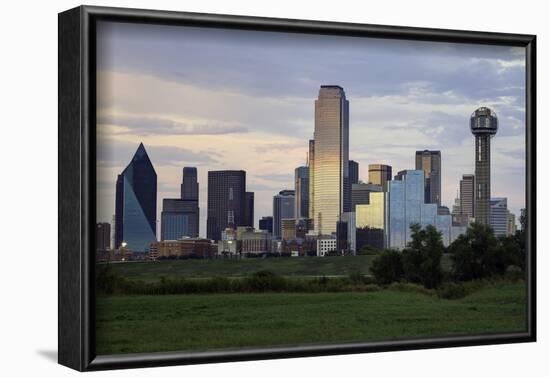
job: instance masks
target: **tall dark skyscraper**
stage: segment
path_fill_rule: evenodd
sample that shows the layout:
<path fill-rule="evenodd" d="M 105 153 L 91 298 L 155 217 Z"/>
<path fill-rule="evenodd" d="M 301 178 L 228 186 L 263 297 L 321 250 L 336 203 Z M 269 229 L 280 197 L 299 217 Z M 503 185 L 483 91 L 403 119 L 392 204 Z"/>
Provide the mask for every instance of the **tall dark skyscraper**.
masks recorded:
<path fill-rule="evenodd" d="M 96 223 L 96 243 L 95 250 L 109 250 L 111 243 L 111 225 L 108 223 Z"/>
<path fill-rule="evenodd" d="M 164 199 L 161 217 L 161 240 L 177 240 L 183 237 L 198 237 L 199 233 L 199 225 L 198 221 L 199 215 L 199 208 L 196 200 L 186 199 Z"/>
<path fill-rule="evenodd" d="M 309 168 L 306 166 L 302 166 L 295 169 L 295 217 L 298 222 L 299 219 L 308 218 L 309 216 Z"/>
<path fill-rule="evenodd" d="M 118 175 L 116 185 L 115 222 L 115 248 L 119 248 L 124 241 L 127 248 L 133 251 L 148 251 L 151 243 L 156 241 L 156 220 L 157 198 L 157 176 L 153 166 L 142 143 L 141 142 L 131 161 L 122 173 Z"/>
<path fill-rule="evenodd" d="M 359 182 L 359 163 L 353 160 L 349 160 L 349 177 L 350 183 L 351 185 L 356 184 Z"/>
<path fill-rule="evenodd" d="M 294 190 L 283 190 L 279 192 L 279 194 L 274 196 L 273 201 L 273 237 L 280 239 L 282 236 L 282 219 L 294 219 L 295 217 L 294 211 L 295 205 L 295 194 Z"/>
<path fill-rule="evenodd" d="M 415 169 L 424 171 L 425 183 L 424 187 L 425 193 L 425 203 L 432 203 L 441 205 L 441 151 L 434 151 L 424 150 L 422 151 L 416 151 L 415 160 Z"/>
<path fill-rule="evenodd" d="M 314 203 L 314 198 L 315 194 L 314 189 L 314 176 L 315 168 L 314 170 L 315 162 L 315 141 L 311 139 L 309 141 L 308 165 L 309 173 L 309 214 L 308 216 L 313 225 L 315 212 Z"/>
<path fill-rule="evenodd" d="M 369 177 L 368 181 L 370 183 L 382 186 L 383 191 L 387 192 L 388 188 L 388 182 L 392 180 L 392 167 L 388 165 L 380 164 L 369 164 L 368 167 Z"/>
<path fill-rule="evenodd" d="M 167 213 L 172 212 L 177 208 L 180 218 L 185 212 L 186 222 L 185 230 L 182 233 L 183 236 L 198 237 L 199 233 L 200 210 L 199 209 L 199 184 L 197 178 L 197 167 L 184 167 L 182 173 L 182 181 L 181 186 L 180 202 L 175 201 L 175 199 L 170 203 L 167 204 L 169 209 Z M 173 216 L 167 214 L 167 218 Z M 175 238 L 166 238 L 170 240 Z"/>
<path fill-rule="evenodd" d="M 253 227 L 254 225 L 254 192 L 246 192 L 245 195 L 245 203 L 244 214 L 245 216 L 243 225 Z"/>
<path fill-rule="evenodd" d="M 246 172 L 241 170 L 237 171 L 233 170 L 226 170 L 222 171 L 208 171 L 208 190 L 207 213 L 207 238 L 217 241 L 221 240 L 221 232 L 229 227 L 243 226 L 245 219 L 246 181 Z"/>
<path fill-rule="evenodd" d="M 460 214 L 466 215 L 470 218 L 474 218 L 475 208 L 474 192 L 475 182 L 475 176 L 472 174 L 464 174 L 460 183 L 460 188 L 459 192 L 460 196 Z"/>
<path fill-rule="evenodd" d="M 313 208 L 313 221 L 316 234 L 329 235 L 336 231 L 336 224 L 340 219 L 342 213 L 348 212 L 351 206 L 351 185 L 349 181 L 349 104 L 342 87 L 335 85 L 322 85 L 319 91 L 318 98 L 315 102 L 315 114 L 313 182 L 309 182 L 313 187 Z"/>
<path fill-rule="evenodd" d="M 477 223 L 489 225 L 491 189 L 490 150 L 490 139 L 497 133 L 498 125 L 498 120 L 496 114 L 490 109 L 486 107 L 480 107 L 471 115 L 470 122 L 470 129 L 475 138 L 475 203 L 474 207 L 475 215 L 475 220 Z"/>
<path fill-rule="evenodd" d="M 197 178 L 197 167 L 183 167 L 183 176 L 181 186 L 181 199 L 194 200 L 199 200 L 199 186 Z"/>

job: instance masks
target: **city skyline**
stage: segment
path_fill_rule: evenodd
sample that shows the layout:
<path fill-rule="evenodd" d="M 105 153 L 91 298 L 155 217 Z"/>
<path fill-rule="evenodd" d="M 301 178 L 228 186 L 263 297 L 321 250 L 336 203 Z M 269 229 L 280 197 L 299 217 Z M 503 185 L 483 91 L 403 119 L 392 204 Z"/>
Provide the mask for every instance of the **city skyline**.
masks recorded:
<path fill-rule="evenodd" d="M 200 187 L 199 204 L 201 214 L 200 235 L 205 237 L 207 185 L 206 175 L 209 170 L 240 169 L 247 171 L 247 191 L 255 192 L 255 227 L 260 217 L 272 215 L 272 199 L 279 191 L 294 188 L 294 169 L 305 164 L 308 151 L 308 141 L 313 135 L 313 101 L 320 85 L 333 82 L 342 85 L 350 102 L 350 159 L 359 162 L 359 179 L 367 181 L 369 164 L 385 163 L 397 171 L 414 168 L 414 151 L 423 149 L 442 150 L 442 205 L 451 206 L 462 174 L 474 174 L 473 142 L 468 123 L 471 112 L 484 105 L 496 110 L 500 121 L 499 135 L 493 140 L 492 197 L 508 197 L 509 208 L 518 215 L 524 204 L 524 129 L 522 115 L 523 82 L 516 79 L 524 70 L 520 51 L 502 47 L 487 47 L 413 42 L 427 59 L 447 55 L 462 61 L 479 96 L 471 99 L 460 92 L 464 85 L 459 83 L 455 89 L 419 81 L 419 72 L 410 72 L 408 78 L 400 74 L 402 93 L 391 93 L 393 78 L 381 83 L 369 76 L 369 72 L 350 70 L 368 84 L 361 86 L 352 81 L 348 71 L 318 72 L 313 68 L 309 83 L 299 79 L 296 85 L 282 86 L 274 84 L 271 95 L 263 77 L 254 71 L 246 73 L 261 79 L 257 87 L 216 69 L 211 73 L 220 80 L 214 91 L 211 76 L 203 82 L 193 82 L 197 67 L 182 56 L 180 61 L 190 63 L 190 71 L 178 78 L 172 67 L 161 64 L 156 72 L 150 69 L 168 53 L 168 47 L 154 41 L 173 34 L 166 44 L 191 43 L 191 39 L 199 38 L 201 47 L 197 42 L 192 46 L 207 55 L 222 41 L 229 46 L 239 41 L 247 52 L 254 51 L 263 67 L 272 68 L 259 43 L 259 37 L 236 31 L 221 34 L 214 31 L 191 33 L 186 37 L 177 29 L 157 26 L 147 41 L 138 41 L 140 37 L 129 32 L 132 26 L 111 25 L 106 29 L 100 29 L 99 48 L 118 47 L 111 52 L 111 61 L 99 62 L 98 141 L 98 193 L 103 199 L 98 208 L 98 221 L 110 222 L 114 211 L 114 176 L 122 170 L 140 141 L 144 141 L 159 177 L 158 200 L 178 196 L 182 166 L 197 166 Z M 402 41 L 359 41 L 345 37 L 327 37 L 326 44 L 346 40 L 334 53 L 349 51 L 353 43 L 361 43 L 377 54 L 397 55 L 412 52 Z M 298 36 L 294 42 L 285 34 L 265 33 L 268 43 L 279 47 L 289 55 L 298 44 L 313 41 L 311 55 L 319 53 L 320 36 Z M 197 86 L 204 87 L 198 98 L 203 100 L 205 94 L 211 95 L 209 106 L 214 117 L 208 122 L 189 104 L 190 94 L 196 94 Z M 165 52 L 160 58 L 137 59 L 137 66 L 128 58 L 140 53 L 142 43 L 148 43 L 157 52 Z M 214 119 L 222 109 L 227 110 L 220 100 L 225 98 L 233 106 L 238 99 L 242 108 L 228 112 L 224 120 Z M 289 65 L 282 59 L 271 57 L 278 67 L 285 66 L 293 78 L 297 74 L 294 64 Z M 356 68 L 357 54 L 350 52 L 348 66 Z M 193 122 L 181 118 L 184 113 L 198 116 Z M 120 40 L 136 40 L 118 50 Z M 237 53 L 228 48 L 220 52 L 230 57 Z M 261 123 L 258 113 L 263 111 L 266 122 Z M 493 76 L 491 86 L 487 82 L 486 75 Z M 166 103 L 161 103 L 152 96 L 162 97 Z M 191 101 L 200 113 L 200 103 Z M 237 110 L 249 112 L 248 119 Z M 276 112 L 285 116 L 269 118 Z M 459 63 L 450 70 L 459 71 Z M 337 60 L 328 56 L 329 63 Z M 436 99 L 436 93 L 445 94 Z M 437 70 L 436 76 L 445 74 Z"/>

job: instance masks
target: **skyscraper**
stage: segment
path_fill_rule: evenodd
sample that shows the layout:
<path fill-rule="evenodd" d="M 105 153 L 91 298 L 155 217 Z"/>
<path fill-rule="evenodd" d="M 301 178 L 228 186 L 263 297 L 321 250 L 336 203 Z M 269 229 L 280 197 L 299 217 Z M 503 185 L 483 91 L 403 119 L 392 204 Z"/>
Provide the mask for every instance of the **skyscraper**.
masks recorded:
<path fill-rule="evenodd" d="M 313 219 L 315 233 L 328 235 L 336 231 L 336 224 L 340 219 L 341 213 L 348 212 L 351 205 L 351 186 L 349 182 L 348 158 L 349 152 L 349 103 L 346 99 L 344 90 L 340 86 L 332 85 L 324 85 L 320 88 L 318 98 L 315 102 L 314 160 L 313 173 L 313 204 L 314 208 Z"/>
<path fill-rule="evenodd" d="M 245 195 L 245 201 L 244 216 L 245 216 L 243 224 L 244 226 L 248 226 L 253 227 L 254 225 L 254 192 L 246 192 Z"/>
<path fill-rule="evenodd" d="M 111 223 L 96 223 L 96 237 L 95 250 L 109 250 L 111 243 Z"/>
<path fill-rule="evenodd" d="M 309 142 L 308 165 L 309 171 L 309 204 L 308 202 L 309 208 L 309 218 L 313 225 L 315 212 L 314 203 L 314 198 L 315 194 L 314 187 L 314 176 L 315 168 L 314 170 L 315 162 L 315 141 L 310 139 Z"/>
<path fill-rule="evenodd" d="M 188 229 L 183 234 L 192 237 L 198 237 L 199 231 L 199 223 L 200 217 L 199 204 L 199 184 L 197 180 L 197 167 L 184 167 L 183 169 L 180 199 L 186 201 L 185 205 L 180 203 L 180 207 L 184 205 L 186 209 L 185 212 L 189 222 Z"/>
<path fill-rule="evenodd" d="M 504 236 L 508 235 L 508 222 L 509 212 L 507 208 L 507 198 L 490 198 L 490 209 L 489 224 L 493 229 L 495 236 Z"/>
<path fill-rule="evenodd" d="M 470 218 L 474 217 L 475 209 L 474 211 L 475 205 L 474 197 L 475 177 L 473 174 L 464 174 L 460 182 L 460 204 L 461 214 L 466 215 Z"/>
<path fill-rule="evenodd" d="M 199 186 L 197 178 L 197 167 L 183 167 L 183 174 L 181 186 L 181 196 L 180 194 L 181 199 L 194 200 L 199 200 Z"/>
<path fill-rule="evenodd" d="M 199 214 L 199 209 L 196 200 L 188 199 L 163 199 L 163 206 L 161 216 L 161 241 L 170 240 L 177 240 L 183 237 L 198 237 L 199 233 L 199 226 L 198 222 Z"/>
<path fill-rule="evenodd" d="M 490 109 L 486 107 L 480 107 L 472 113 L 470 120 L 470 129 L 475 138 L 475 193 L 474 216 L 477 223 L 489 225 L 491 188 L 490 181 L 491 177 L 490 164 L 490 138 L 496 134 L 498 127 L 498 120 L 496 114 Z"/>
<path fill-rule="evenodd" d="M 425 203 L 433 203 L 441 205 L 441 151 L 434 151 L 424 150 L 422 151 L 416 151 L 415 160 L 415 170 L 424 170 L 425 186 Z"/>
<path fill-rule="evenodd" d="M 131 161 L 124 170 L 117 178 L 116 185 L 115 212 L 115 248 L 119 248 L 124 241 L 127 248 L 133 251 L 148 251 L 151 243 L 156 241 L 156 220 L 157 198 L 157 175 L 144 147 L 141 142 Z"/>
<path fill-rule="evenodd" d="M 336 234 L 336 238 L 337 242 L 336 249 L 338 253 L 343 253 L 349 251 L 348 234 L 348 223 L 344 221 L 338 221 L 337 224 Z"/>
<path fill-rule="evenodd" d="M 387 192 L 388 186 L 388 181 L 392 181 L 392 167 L 388 165 L 378 164 L 368 164 L 369 178 L 369 183 L 381 185 L 383 190 Z"/>
<path fill-rule="evenodd" d="M 302 166 L 295 169 L 295 217 L 297 222 L 299 219 L 308 218 L 309 216 L 309 168 L 306 166 Z"/>
<path fill-rule="evenodd" d="M 282 238 L 282 219 L 294 219 L 295 217 L 294 213 L 295 203 L 295 194 L 294 190 L 283 190 L 279 192 L 279 194 L 274 196 L 273 201 L 273 238 L 278 239 Z"/>
<path fill-rule="evenodd" d="M 359 182 L 359 165 L 356 161 L 350 160 L 349 161 L 349 177 L 350 183 L 351 185 L 356 184 Z"/>
<path fill-rule="evenodd" d="M 347 223 L 347 227 L 348 245 L 350 251 L 355 255 L 357 250 L 356 245 L 356 229 L 357 231 L 356 222 L 356 216 L 355 212 L 344 212 L 341 217 L 341 221 Z"/>
<path fill-rule="evenodd" d="M 400 249 L 404 248 L 411 239 L 411 232 L 410 225 L 415 223 L 420 224 L 422 228 L 432 224 L 442 235 L 442 239 L 445 246 L 447 246 L 460 234 L 464 232 L 467 228 L 452 225 L 452 219 L 450 214 L 442 215 L 438 214 L 438 205 L 434 203 L 424 203 L 425 196 L 424 183 L 425 185 L 424 171 L 420 170 L 407 170 L 399 172 L 399 179 L 390 182 L 386 201 L 387 209 L 387 214 L 386 239 L 388 243 L 387 247 Z"/>
<path fill-rule="evenodd" d="M 207 213 L 207 238 L 217 241 L 221 239 L 221 232 L 229 227 L 233 228 L 244 225 L 245 217 L 245 212 L 246 172 L 241 170 L 226 170 L 222 171 L 208 171 L 208 190 Z"/>

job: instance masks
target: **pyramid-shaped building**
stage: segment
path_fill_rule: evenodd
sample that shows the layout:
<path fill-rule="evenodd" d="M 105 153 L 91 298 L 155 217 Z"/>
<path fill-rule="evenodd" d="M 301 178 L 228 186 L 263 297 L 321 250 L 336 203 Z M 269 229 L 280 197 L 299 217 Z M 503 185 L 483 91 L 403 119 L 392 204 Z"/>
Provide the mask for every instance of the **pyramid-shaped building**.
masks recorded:
<path fill-rule="evenodd" d="M 134 251 L 149 251 L 150 244 L 156 241 L 156 220 L 157 198 L 157 175 L 142 142 L 141 142 L 131 161 L 122 173 L 118 175 L 116 186 L 115 225 L 115 248 L 119 248 L 124 241 L 127 249 Z"/>

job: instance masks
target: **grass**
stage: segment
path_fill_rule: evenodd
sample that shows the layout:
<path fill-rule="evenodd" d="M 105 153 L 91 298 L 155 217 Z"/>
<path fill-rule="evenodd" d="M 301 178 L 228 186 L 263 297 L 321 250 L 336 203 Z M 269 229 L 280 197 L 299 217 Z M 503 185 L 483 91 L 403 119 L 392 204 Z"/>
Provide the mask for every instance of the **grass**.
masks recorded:
<path fill-rule="evenodd" d="M 261 259 L 257 258 L 243 259 L 214 259 L 164 260 L 153 262 L 138 262 L 112 263 L 113 270 L 129 279 L 149 281 L 157 281 L 161 275 L 169 278 L 203 278 L 215 276 L 234 277 L 240 277 L 263 270 L 268 270 L 283 276 L 334 276 L 347 275 L 352 272 L 359 271 L 363 274 L 369 274 L 369 268 L 374 256 L 358 256 L 354 257 L 286 257 Z"/>
<path fill-rule="evenodd" d="M 97 299 L 97 354 L 106 354 L 173 351 L 179 350 L 196 351 L 231 348 L 381 340 L 404 338 L 525 331 L 526 324 L 525 285 L 521 282 L 500 282 L 481 289 L 460 300 L 446 300 L 417 292 L 391 288 L 377 292 L 315 293 L 214 294 L 204 295 L 128 296 L 102 296 Z M 331 266 L 332 272 L 344 266 Z M 349 258 L 311 258 L 318 259 L 345 259 Z"/>

